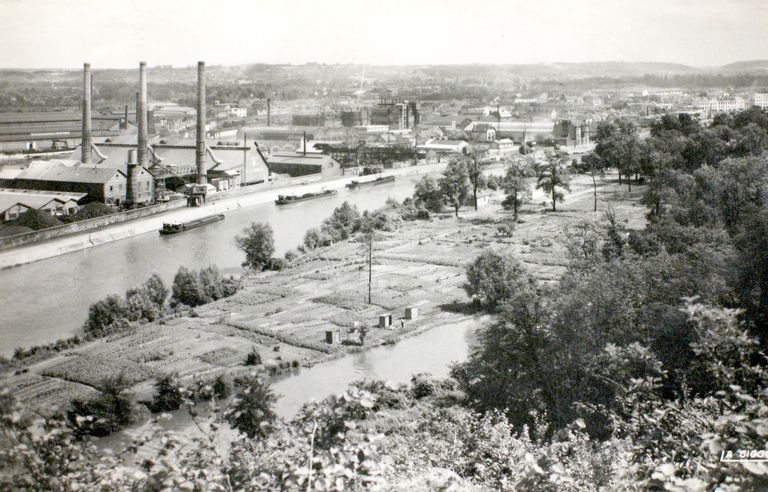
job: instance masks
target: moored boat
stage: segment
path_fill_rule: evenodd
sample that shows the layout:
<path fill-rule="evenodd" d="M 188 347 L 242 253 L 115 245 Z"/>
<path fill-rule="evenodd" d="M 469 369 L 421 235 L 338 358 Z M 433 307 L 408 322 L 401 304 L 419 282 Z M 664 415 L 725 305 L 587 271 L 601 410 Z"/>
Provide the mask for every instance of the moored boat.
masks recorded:
<path fill-rule="evenodd" d="M 279 195 L 277 200 L 274 201 L 277 205 L 281 205 L 319 198 L 336 195 L 338 193 L 337 190 L 325 190 L 315 193 L 308 193 L 301 195 Z"/>
<path fill-rule="evenodd" d="M 345 186 L 351 189 L 355 189 L 361 186 L 372 185 L 377 185 L 395 181 L 395 176 L 387 176 L 385 177 L 379 177 L 374 180 L 368 181 L 362 181 L 353 180 Z"/>
<path fill-rule="evenodd" d="M 224 214 L 216 214 L 191 221 L 183 223 L 181 222 L 171 222 L 163 223 L 163 228 L 158 232 L 163 235 L 174 234 L 222 220 L 225 218 Z"/>

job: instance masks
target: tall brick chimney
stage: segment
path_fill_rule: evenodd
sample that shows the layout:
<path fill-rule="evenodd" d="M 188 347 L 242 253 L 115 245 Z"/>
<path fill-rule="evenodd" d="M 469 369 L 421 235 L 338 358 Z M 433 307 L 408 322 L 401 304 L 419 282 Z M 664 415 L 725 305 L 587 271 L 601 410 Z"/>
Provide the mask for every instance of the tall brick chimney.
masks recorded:
<path fill-rule="evenodd" d="M 196 153 L 197 183 L 203 185 L 207 183 L 206 166 L 206 113 L 205 90 L 205 61 L 198 61 L 198 82 L 197 105 Z"/>
<path fill-rule="evenodd" d="M 139 71 L 139 95 L 137 113 L 137 124 L 138 128 L 137 147 L 137 162 L 140 167 L 146 167 L 148 154 L 147 145 L 147 92 L 146 69 L 146 62 L 140 62 Z"/>
<path fill-rule="evenodd" d="M 91 99 L 92 95 L 91 92 L 92 88 L 91 79 L 91 67 L 89 63 L 84 63 L 83 80 L 82 130 L 81 151 L 81 162 L 88 164 L 92 163 L 92 153 L 91 149 L 92 145 Z"/>

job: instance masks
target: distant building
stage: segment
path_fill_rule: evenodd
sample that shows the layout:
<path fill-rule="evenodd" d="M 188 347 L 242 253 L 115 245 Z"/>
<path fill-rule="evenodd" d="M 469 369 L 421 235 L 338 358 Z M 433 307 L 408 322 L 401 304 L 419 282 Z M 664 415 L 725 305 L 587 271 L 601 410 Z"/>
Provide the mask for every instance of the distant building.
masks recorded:
<path fill-rule="evenodd" d="M 746 102 L 743 98 L 737 97 L 732 99 L 721 99 L 717 98 L 705 99 L 700 99 L 694 102 L 694 106 L 699 109 L 706 110 L 713 112 L 723 112 L 738 111 L 746 109 Z"/>
<path fill-rule="evenodd" d="M 431 152 L 437 154 L 452 154 L 456 153 L 461 154 L 467 154 L 469 146 L 466 141 L 460 140 L 429 140 L 424 144 L 417 146 L 417 150 L 429 153 Z"/>
<path fill-rule="evenodd" d="M 342 126 L 348 128 L 368 125 L 369 121 L 368 113 L 367 109 L 359 109 L 361 110 L 347 111 L 342 111 L 340 115 L 341 122 Z"/>
<path fill-rule="evenodd" d="M 495 127 L 485 123 L 478 123 L 467 128 L 471 128 L 467 132 L 469 137 L 472 142 L 491 142 L 496 140 L 497 131 Z"/>
<path fill-rule="evenodd" d="M 297 126 L 309 126 L 320 127 L 325 125 L 326 118 L 324 114 L 293 114 L 292 117 L 292 125 Z"/>
<path fill-rule="evenodd" d="M 72 148 L 81 142 L 82 134 L 82 114 L 78 112 L 37 112 L 17 113 L 0 113 L 0 151 L 9 152 L 40 150 L 47 150 L 59 148 Z M 131 121 L 126 123 L 124 113 L 99 114 L 95 112 L 92 116 L 92 133 L 94 137 L 104 137 L 136 132 L 135 123 Z"/>
<path fill-rule="evenodd" d="M 44 191 L 0 188 L 0 221 L 4 223 L 17 218 L 22 214 L 30 210 L 41 210 L 52 215 L 58 216 L 74 214 L 79 210 L 82 200 L 86 197 L 85 193 L 48 192 Z"/>
<path fill-rule="evenodd" d="M 753 105 L 759 107 L 763 109 L 768 109 L 768 93 L 755 93 L 753 96 Z"/>
<path fill-rule="evenodd" d="M 336 176 L 341 175 L 341 164 L 331 156 L 323 154 L 307 154 L 294 152 L 290 153 L 286 152 L 270 156 L 267 160 L 268 165 L 271 173 L 286 174 L 292 177 L 314 174 L 321 174 L 325 176 Z"/>
<path fill-rule="evenodd" d="M 412 128 L 420 123 L 419 107 L 418 103 L 405 101 L 400 102 L 390 101 L 391 102 L 383 101 L 371 109 L 370 118 L 370 125 L 385 125 L 394 130 L 402 130 Z"/>
<path fill-rule="evenodd" d="M 3 185 L 9 188 L 43 191 L 54 191 L 74 193 L 86 193 L 89 201 L 98 201 L 108 204 L 114 204 L 118 205 L 125 202 L 127 178 L 126 174 L 120 170 L 115 168 L 91 164 L 82 164 L 78 162 L 50 161 L 33 161 L 29 166 L 21 170 L 13 178 L 3 182 Z M 146 169 L 141 169 L 140 172 L 143 176 L 139 183 L 139 190 L 152 193 L 153 180 Z"/>
<path fill-rule="evenodd" d="M 508 138 L 521 143 L 525 137 L 526 141 L 538 140 L 536 141 L 542 141 L 553 137 L 554 127 L 554 123 L 550 120 L 541 120 L 537 121 L 511 121 L 489 122 L 472 122 L 463 129 L 468 134 L 475 132 L 475 128 L 481 125 L 486 125 L 495 129 L 497 139 Z"/>
<path fill-rule="evenodd" d="M 222 191 L 245 185 L 263 182 L 267 179 L 268 172 L 266 160 L 262 154 L 253 146 L 244 146 L 238 142 L 211 142 L 208 146 L 206 158 L 206 172 L 209 183 L 216 187 L 217 191 Z M 151 146 L 155 166 L 164 171 L 166 176 L 188 176 L 196 174 L 196 144 L 192 141 L 184 140 L 162 141 Z"/>

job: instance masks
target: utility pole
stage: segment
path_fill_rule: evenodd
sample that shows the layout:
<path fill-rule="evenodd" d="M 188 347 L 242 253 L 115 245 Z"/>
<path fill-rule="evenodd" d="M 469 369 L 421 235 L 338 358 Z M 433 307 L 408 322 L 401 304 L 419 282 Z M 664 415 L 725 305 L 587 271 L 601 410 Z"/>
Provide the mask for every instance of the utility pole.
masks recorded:
<path fill-rule="evenodd" d="M 373 229 L 371 229 L 369 233 L 369 247 L 368 264 L 369 268 L 368 289 L 368 304 L 370 305 L 372 302 L 371 294 L 372 278 L 372 256 L 373 234 Z"/>

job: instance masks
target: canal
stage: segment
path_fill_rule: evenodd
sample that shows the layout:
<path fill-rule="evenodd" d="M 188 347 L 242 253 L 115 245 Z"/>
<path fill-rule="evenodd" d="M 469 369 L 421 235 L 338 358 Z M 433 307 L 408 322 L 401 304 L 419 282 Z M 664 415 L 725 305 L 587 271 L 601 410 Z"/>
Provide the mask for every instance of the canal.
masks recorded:
<path fill-rule="evenodd" d="M 279 207 L 270 202 L 227 212 L 225 220 L 176 235 L 166 236 L 149 233 L 0 271 L 0 354 L 9 356 L 15 348 L 47 343 L 73 335 L 85 321 L 90 304 L 110 294 L 123 294 L 128 289 L 143 282 L 153 273 L 158 273 L 169 286 L 180 265 L 196 269 L 216 264 L 223 273 L 239 273 L 244 256 L 234 245 L 233 238 L 251 222 L 268 222 L 273 228 L 277 256 L 299 245 L 306 230 L 316 226 L 346 199 L 361 210 L 379 208 L 390 197 L 401 200 L 412 194 L 414 184 L 421 175 L 399 177 L 394 182 L 357 190 L 343 189 L 335 196 Z"/>

